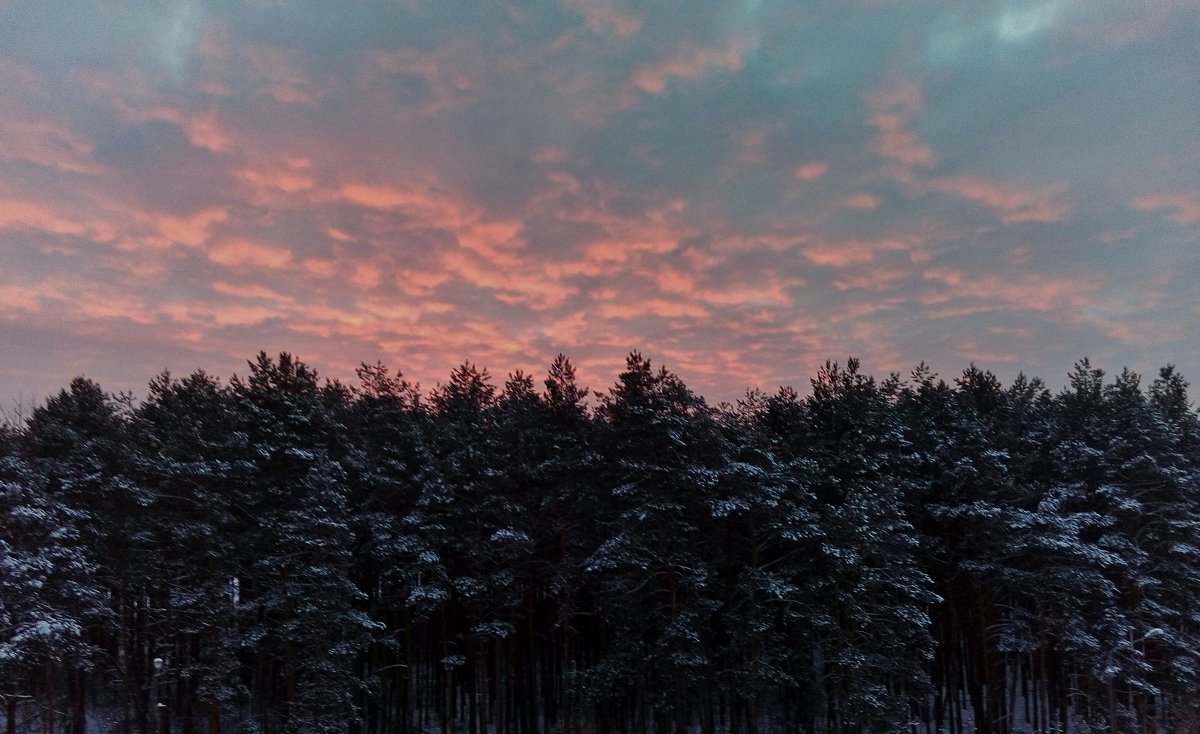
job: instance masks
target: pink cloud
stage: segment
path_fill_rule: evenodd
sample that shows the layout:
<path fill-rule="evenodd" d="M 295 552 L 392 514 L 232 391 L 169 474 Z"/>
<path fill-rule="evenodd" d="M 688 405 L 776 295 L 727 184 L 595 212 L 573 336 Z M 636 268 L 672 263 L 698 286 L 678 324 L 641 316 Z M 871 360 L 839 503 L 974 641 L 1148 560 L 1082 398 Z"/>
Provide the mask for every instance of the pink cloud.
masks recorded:
<path fill-rule="evenodd" d="M 442 261 L 447 271 L 478 287 L 493 291 L 496 298 L 507 303 L 524 305 L 537 310 L 557 305 L 576 293 L 576 289 L 551 277 L 541 268 L 534 265 L 524 265 L 506 268 L 498 267 L 477 256 L 462 250 L 453 250 L 443 254 Z"/>
<path fill-rule="evenodd" d="M 958 311 L 955 307 L 933 310 L 930 315 L 936 317 L 958 316 L 1004 308 L 1009 310 L 1046 312 L 1055 311 L 1078 312 L 1089 304 L 1090 295 L 1100 286 L 1095 278 L 1084 276 L 1054 276 L 1032 273 L 1004 276 L 985 274 L 972 275 L 956 268 L 927 268 L 923 273 L 923 279 L 946 286 L 946 291 L 939 295 L 968 300 L 972 303 L 963 307 L 974 311 Z M 933 299 L 925 302 L 932 305 L 950 300 L 946 298 L 938 299 L 936 292 Z"/>
<path fill-rule="evenodd" d="M 235 175 L 255 190 L 256 198 L 265 200 L 274 193 L 295 194 L 311 190 L 315 187 L 316 182 L 307 161 L 300 161 L 281 169 L 274 170 L 245 168 L 233 171 Z"/>
<path fill-rule="evenodd" d="M 651 299 L 638 302 L 615 302 L 605 303 L 600 306 L 600 312 L 603 317 L 612 319 L 627 320 L 647 317 L 670 318 L 689 318 L 702 319 L 709 316 L 709 312 L 699 304 L 683 301 L 670 301 L 662 299 Z"/>
<path fill-rule="evenodd" d="M 203 106 L 184 103 L 177 98 L 165 95 L 156 90 L 155 81 L 142 69 L 127 66 L 109 70 L 94 68 L 73 72 L 73 77 L 93 99 L 112 108 L 121 119 L 134 123 L 144 123 L 158 121 L 171 123 L 182 129 L 193 146 L 215 152 L 228 152 L 235 147 L 236 137 L 219 119 L 216 108 L 205 101 Z"/>
<path fill-rule="evenodd" d="M 516 266 L 519 261 L 514 253 L 525 245 L 520 235 L 525 223 L 521 219 L 488 217 L 476 206 L 450 196 L 416 188 L 399 188 L 387 185 L 347 184 L 340 189 L 340 198 L 351 203 L 371 209 L 399 211 L 412 218 L 411 228 L 425 228 L 445 231 L 456 238 L 460 246 L 486 258 L 492 266 Z"/>
<path fill-rule="evenodd" d="M 245 48 L 242 52 L 255 79 L 259 83 L 261 92 L 282 104 L 297 105 L 313 107 L 332 89 L 331 83 L 314 80 L 303 68 L 304 63 L 301 55 L 297 52 L 283 47 L 260 44 Z"/>
<path fill-rule="evenodd" d="M 514 219 L 493 219 L 473 222 L 458 229 L 457 234 L 460 245 L 486 257 L 496 265 L 515 265 L 520 261 L 512 251 L 521 248 L 524 244 L 519 237 L 525 224 L 521 221 Z"/>
<path fill-rule="evenodd" d="M 654 279 L 659 288 L 668 292 L 682 294 L 690 293 L 695 285 L 695 279 L 693 275 L 677 269 L 668 267 L 662 269 L 655 274 Z"/>
<path fill-rule="evenodd" d="M 111 226 L 101 221 L 80 221 L 64 215 L 45 205 L 28 201 L 9 199 L 0 199 L 0 230 L 34 230 L 56 235 L 85 236 L 98 241 L 109 241 L 114 235 Z"/>
<path fill-rule="evenodd" d="M 675 78 L 687 81 L 696 81 L 714 72 L 732 72 L 741 69 L 744 63 L 743 56 L 746 50 L 744 42 L 733 42 L 722 48 L 710 48 L 684 43 L 672 57 L 636 69 L 632 77 L 633 86 L 644 92 L 657 95 L 664 93 L 670 80 Z"/>
<path fill-rule="evenodd" d="M 843 206 L 847 208 L 859 210 L 871 210 L 877 208 L 881 202 L 878 197 L 868 193 L 863 192 L 859 192 L 842 197 L 838 202 Z"/>
<path fill-rule="evenodd" d="M 1072 206 L 1062 199 L 1068 190 L 1065 184 L 1055 184 L 1038 189 L 1027 189 L 970 175 L 958 175 L 931 180 L 927 185 L 933 190 L 980 204 L 996 210 L 1004 224 L 1022 222 L 1061 222 L 1071 214 Z"/>
<path fill-rule="evenodd" d="M 412 189 L 402 189 L 384 185 L 356 184 L 345 184 L 341 189 L 341 196 L 349 202 L 374 209 L 394 209 L 421 208 L 429 210 L 441 210 L 446 206 L 447 201 L 423 191 Z M 452 213 L 458 215 L 457 210 Z"/>
<path fill-rule="evenodd" d="M 923 99 L 919 88 L 911 82 L 905 82 L 893 87 L 871 93 L 866 97 L 871 113 L 870 120 L 878 131 L 874 144 L 876 152 L 885 158 L 907 166 L 931 166 L 935 161 L 934 152 L 916 134 L 907 129 L 911 118 L 923 110 Z"/>
<path fill-rule="evenodd" d="M 640 253 L 666 253 L 672 251 L 678 247 L 678 240 L 670 236 L 657 239 L 647 239 L 636 241 L 615 238 L 599 240 L 595 240 L 585 245 L 584 250 L 586 259 L 594 263 L 623 263 Z"/>
<path fill-rule="evenodd" d="M 164 214 L 152 215 L 157 230 L 168 242 L 177 243 L 188 246 L 198 246 L 207 241 L 214 225 L 228 220 L 228 212 L 222 208 L 211 208 L 190 216 L 182 217 Z"/>
<path fill-rule="evenodd" d="M 642 17 L 632 12 L 618 8 L 612 0 L 566 0 L 563 5 L 581 14 L 592 31 L 599 34 L 611 34 L 619 38 L 628 38 L 634 35 L 641 29 L 643 21 Z"/>
<path fill-rule="evenodd" d="M 222 304 L 212 306 L 206 309 L 197 309 L 198 313 L 188 311 L 188 321 L 199 317 L 210 320 L 218 326 L 251 326 L 260 324 L 266 320 L 283 316 L 277 308 L 259 305 Z"/>
<path fill-rule="evenodd" d="M 315 276 L 326 278 L 331 277 L 336 274 L 338 267 L 336 262 L 329 260 L 313 258 L 306 258 L 301 264 L 305 271 Z"/>
<path fill-rule="evenodd" d="M 800 165 L 795 171 L 796 178 L 805 181 L 813 181 L 821 178 L 826 175 L 829 169 L 828 163 L 823 161 L 812 161 Z"/>
<path fill-rule="evenodd" d="M 874 290 L 890 287 L 908 278 L 912 274 L 909 270 L 902 268 L 876 268 L 840 277 L 833 281 L 834 287 L 842 291 L 859 289 Z"/>
<path fill-rule="evenodd" d="M 348 281 L 357 289 L 369 290 L 376 287 L 380 283 L 383 273 L 381 267 L 373 263 L 367 262 L 358 262 L 353 265 L 353 271 Z"/>
<path fill-rule="evenodd" d="M 38 293 L 32 288 L 25 286 L 6 285 L 0 287 L 0 304 L 5 312 L 20 311 L 34 312 L 39 310 L 39 300 Z"/>
<path fill-rule="evenodd" d="M 803 286 L 803 280 L 797 279 L 783 280 L 764 278 L 762 282 L 751 284 L 717 284 L 698 290 L 696 294 L 699 301 L 707 305 L 730 306 L 741 306 L 757 308 L 772 306 L 776 307 L 789 305 L 791 301 L 786 290 L 789 286 Z"/>
<path fill-rule="evenodd" d="M 223 294 L 243 298 L 270 300 L 285 302 L 294 302 L 294 298 L 262 285 L 253 283 L 249 284 L 235 284 L 222 281 L 215 281 L 212 285 L 213 290 Z"/>
<path fill-rule="evenodd" d="M 442 271 L 403 270 L 395 274 L 395 280 L 398 287 L 408 296 L 421 297 L 428 295 L 433 289 L 449 280 L 450 275 Z"/>
<path fill-rule="evenodd" d="M 786 252 L 794 250 L 811 240 L 808 236 L 800 234 L 780 234 L 776 232 L 767 232 L 759 234 L 747 235 L 732 234 L 722 237 L 722 250 L 728 252 L 750 252 L 764 249 L 774 252 Z M 786 231 L 799 228 L 795 225 L 774 223 L 777 230 Z M 702 253 L 697 253 L 695 257 L 703 257 Z"/>
<path fill-rule="evenodd" d="M 6 302 L 11 298 L 14 304 L 31 312 L 43 312 L 54 308 L 69 315 L 71 320 L 82 321 L 117 319 L 145 325 L 154 322 L 154 317 L 144 299 L 132 293 L 122 291 L 105 283 L 98 283 L 72 275 L 53 277 L 12 290 L 7 289 L 1 293 Z M 20 296 L 22 288 L 30 290 L 32 296 Z"/>
<path fill-rule="evenodd" d="M 233 266 L 254 266 L 272 269 L 285 268 L 292 260 L 292 253 L 284 248 L 269 244 L 254 242 L 244 239 L 232 239 L 220 243 L 208 251 L 209 260 L 222 265 Z"/>
<path fill-rule="evenodd" d="M 0 138 L 0 159 L 20 160 L 70 173 L 96 173 L 101 169 L 91 157 L 94 147 L 93 143 L 61 122 L 13 115 L 0 119 L 4 133 Z"/>
<path fill-rule="evenodd" d="M 453 313 L 457 308 L 454 304 L 445 302 L 426 299 L 416 302 L 407 299 L 399 300 L 385 296 L 360 298 L 357 302 L 357 308 L 375 317 L 378 321 L 377 325 L 382 326 L 396 320 L 402 320 L 408 322 L 417 322 L 424 314 L 442 314 Z"/>
<path fill-rule="evenodd" d="M 534 156 L 534 160 L 539 163 L 546 164 L 560 164 L 566 161 L 567 155 L 566 150 L 560 146 L 546 146 L 535 151 Z"/>
<path fill-rule="evenodd" d="M 812 263 L 823 266 L 841 268 L 871 262 L 878 253 L 886 251 L 905 251 L 914 248 L 914 243 L 899 239 L 884 239 L 876 241 L 864 240 L 842 240 L 818 242 L 801 246 L 801 253 Z"/>
<path fill-rule="evenodd" d="M 538 334 L 549 339 L 554 343 L 566 347 L 571 347 L 588 343 L 591 336 L 593 320 L 588 311 L 580 310 L 560 318 L 549 319 L 538 327 Z"/>
<path fill-rule="evenodd" d="M 188 134 L 189 140 L 194 146 L 217 152 L 224 152 L 232 148 L 234 141 L 233 137 L 219 121 L 215 108 L 191 115 L 182 121 L 182 125 Z"/>
<path fill-rule="evenodd" d="M 1139 197 L 1133 203 L 1134 208 L 1143 211 L 1150 211 L 1169 210 L 1171 219 L 1180 224 L 1189 225 L 1200 223 L 1200 192 L 1176 193 L 1167 193 L 1163 192 Z"/>

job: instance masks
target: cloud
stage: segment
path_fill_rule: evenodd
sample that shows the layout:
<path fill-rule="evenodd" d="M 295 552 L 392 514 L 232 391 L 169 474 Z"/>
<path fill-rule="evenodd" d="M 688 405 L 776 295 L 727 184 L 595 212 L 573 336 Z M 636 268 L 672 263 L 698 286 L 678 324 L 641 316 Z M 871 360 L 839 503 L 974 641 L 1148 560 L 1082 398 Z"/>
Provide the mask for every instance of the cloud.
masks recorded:
<path fill-rule="evenodd" d="M 219 304 L 207 310 L 188 311 L 186 318 L 190 320 L 198 318 L 210 321 L 217 326 L 221 327 L 234 326 L 253 326 L 283 316 L 277 307 L 261 305 L 231 304 Z"/>
<path fill-rule="evenodd" d="M 619 0 L 557 0 L 549 6 L 350 5 L 335 12 L 293 4 L 210 5 L 111 13 L 88 1 L 63 21 L 74 42 L 50 48 L 52 33 L 0 4 L 0 301 L 0 329 L 11 348 L 0 359 L 0 398 L 37 380 L 56 390 L 78 371 L 116 380 L 106 388 L 135 390 L 162 366 L 229 374 L 260 349 L 287 349 L 344 378 L 360 360 L 383 359 L 429 386 L 465 357 L 495 369 L 538 369 L 566 349 L 595 389 L 611 383 L 628 348 L 641 348 L 717 399 L 735 398 L 747 383 L 803 385 L 823 359 L 854 353 L 878 373 L 927 362 L 1020 355 L 1027 373 L 1061 372 L 1062 361 L 1086 352 L 1133 364 L 1148 358 L 1200 366 L 1200 348 L 1185 330 L 1196 314 L 1186 285 L 1200 275 L 1191 228 L 1200 223 L 1199 162 L 1188 124 L 1199 115 L 1187 60 L 1195 50 L 1195 9 L 1060 1 L 1052 9 L 1021 0 L 965 10 L 943 4 L 789 8 L 779 4 L 644 6 Z M 40 373 L 25 354 L 50 355 Z"/>
<path fill-rule="evenodd" d="M 760 128 L 745 130 L 736 135 L 736 141 L 738 148 L 737 162 L 752 165 L 760 165 L 767 162 L 764 146 L 766 139 L 766 131 Z"/>
<path fill-rule="evenodd" d="M 705 47 L 690 43 L 684 43 L 669 57 L 643 66 L 635 70 L 631 79 L 633 85 L 643 92 L 654 95 L 660 95 L 664 93 L 672 79 L 693 82 L 700 80 L 712 73 L 733 72 L 742 68 L 746 49 L 745 42 L 735 41 L 720 47 Z"/>
<path fill-rule="evenodd" d="M 313 107 L 320 103 L 321 99 L 333 90 L 334 80 L 319 80 L 305 70 L 305 63 L 301 54 L 295 50 L 280 46 L 259 43 L 242 49 L 241 53 L 247 62 L 249 71 L 258 82 L 260 93 L 281 104 Z"/>
<path fill-rule="evenodd" d="M 38 294 L 32 289 L 26 286 L 5 285 L 0 287 L 0 302 L 6 310 L 29 312 L 36 312 L 40 307 L 40 300 Z"/>
<path fill-rule="evenodd" d="M 695 286 L 695 275 L 673 267 L 665 267 L 654 275 L 654 279 L 658 287 L 664 291 L 672 293 L 685 294 L 692 292 Z"/>
<path fill-rule="evenodd" d="M 156 56 L 161 63 L 176 73 L 181 73 L 187 64 L 198 41 L 200 20 L 199 11 L 193 2 L 180 2 L 172 5 L 169 17 L 164 19 L 160 27 L 154 32 Z"/>
<path fill-rule="evenodd" d="M 50 119 L 39 119 L 13 115 L 0 118 L 0 124 L 5 132 L 0 138 L 0 159 L 24 161 L 65 172 L 85 174 L 98 172 L 99 167 L 91 156 L 95 146 L 91 140 L 73 130 L 63 122 Z"/>
<path fill-rule="evenodd" d="M 208 250 L 208 258 L 215 263 L 228 266 L 254 266 L 272 269 L 284 268 L 292 262 L 292 253 L 283 247 L 244 239 L 231 239 L 219 243 Z"/>
<path fill-rule="evenodd" d="M 822 178 L 828 173 L 829 167 L 828 163 L 824 161 L 811 161 L 803 164 L 796 168 L 795 173 L 796 178 L 805 181 L 813 181 Z"/>
<path fill-rule="evenodd" d="M 907 252 L 914 249 L 914 243 L 901 239 L 886 238 L 877 240 L 842 240 L 820 241 L 804 245 L 799 249 L 806 259 L 817 265 L 836 268 L 842 268 L 874 261 L 879 254 L 885 252 Z"/>
<path fill-rule="evenodd" d="M 385 185 L 372 185 L 359 183 L 343 184 L 340 194 L 346 201 L 369 208 L 378 209 L 411 210 L 425 213 L 442 222 L 458 222 L 464 215 L 462 208 L 451 199 L 415 188 L 401 188 Z"/>
<path fill-rule="evenodd" d="M 1200 223 L 1200 192 L 1174 193 L 1165 192 L 1141 196 L 1134 200 L 1133 208 L 1143 211 L 1156 211 L 1167 210 L 1172 220 L 1180 224 L 1189 225 Z"/>
<path fill-rule="evenodd" d="M 878 196 L 863 192 L 856 192 L 844 196 L 839 199 L 839 204 L 847 208 L 863 211 L 877 208 L 881 202 Z"/>
<path fill-rule="evenodd" d="M 483 90 L 483 81 L 489 70 L 489 64 L 479 46 L 463 38 L 457 38 L 427 52 L 409 47 L 390 50 L 375 50 L 370 56 L 375 66 L 390 77 L 395 98 L 403 108 L 425 115 L 438 115 L 464 108 L 474 102 Z"/>
<path fill-rule="evenodd" d="M 636 303 L 605 303 L 600 306 L 600 312 L 606 318 L 625 320 L 653 318 L 664 318 L 668 319 L 685 318 L 699 319 L 706 318 L 709 314 L 708 310 L 699 304 L 682 301 L 674 301 L 662 299 L 652 299 Z"/>
<path fill-rule="evenodd" d="M 1090 303 L 1091 295 L 1099 290 L 1100 284 L 1095 277 L 1079 276 L 1057 276 L 1034 273 L 1011 274 L 1006 276 L 987 273 L 969 273 L 964 270 L 946 267 L 932 267 L 923 272 L 924 280 L 943 285 L 943 290 L 926 293 L 925 302 L 935 307 L 930 312 L 936 317 L 949 317 L 965 313 L 984 313 L 999 308 L 1018 311 L 1059 312 L 1068 315 L 1079 312 Z M 952 299 L 958 299 L 958 304 L 952 303 Z"/>
<path fill-rule="evenodd" d="M 590 263 L 626 263 L 636 258 L 643 253 L 668 253 L 678 248 L 678 240 L 669 233 L 661 233 L 667 236 L 656 238 L 626 239 L 622 237 L 597 239 L 589 242 L 584 246 L 585 257 Z M 656 234 L 651 232 L 643 234 Z"/>
<path fill-rule="evenodd" d="M 610 34 L 623 39 L 635 35 L 642 27 L 643 19 L 639 14 L 619 8 L 613 0 L 565 0 L 564 6 L 583 15 L 588 26 L 594 32 L 600 34 Z"/>
<path fill-rule="evenodd" d="M 215 281 L 212 285 L 214 291 L 223 294 L 243 298 L 267 300 L 285 302 L 294 302 L 294 297 L 285 295 L 265 286 L 255 283 L 230 283 L 222 281 Z"/>
<path fill-rule="evenodd" d="M 80 236 L 102 241 L 106 241 L 112 238 L 112 230 L 102 221 L 82 221 L 57 211 L 52 207 L 37 202 L 11 199 L 0 199 L 0 231 L 9 230 L 21 230 L 42 232 L 51 235 Z"/>
<path fill-rule="evenodd" d="M 1023 4 L 1014 4 L 1002 10 L 996 22 L 996 33 L 1002 41 L 1017 43 L 1027 41 L 1030 37 L 1052 28 L 1063 14 L 1064 10 L 1062 0 L 1049 0 L 1051 1 Z"/>
<path fill-rule="evenodd" d="M 281 195 L 291 196 L 313 190 L 318 185 L 307 161 L 301 159 L 292 161 L 286 167 L 273 169 L 267 168 L 258 169 L 248 168 L 233 170 L 234 175 L 250 188 L 253 196 L 257 201 L 267 204 L 275 203 Z"/>
<path fill-rule="evenodd" d="M 176 126 L 183 132 L 190 144 L 197 148 L 218 153 L 232 151 L 236 142 L 233 134 L 221 122 L 216 108 L 207 103 L 185 100 L 163 93 L 156 88 L 154 78 L 145 70 L 131 67 L 116 69 L 86 69 L 74 71 L 73 77 L 93 100 L 114 110 L 123 121 L 136 124 L 163 122 Z"/>
<path fill-rule="evenodd" d="M 832 281 L 834 287 L 840 291 L 859 289 L 873 291 L 890 288 L 907 280 L 912 274 L 911 269 L 899 267 L 885 267 L 883 268 L 872 268 L 839 277 Z"/>
<path fill-rule="evenodd" d="M 536 266 L 523 264 L 502 268 L 497 267 L 486 261 L 457 249 L 443 254 L 443 263 L 447 272 L 458 276 L 474 286 L 493 291 L 498 299 L 505 303 L 526 305 L 531 308 L 538 310 L 557 305 L 576 292 L 574 288 L 564 284 Z"/>
<path fill-rule="evenodd" d="M 886 159 L 903 165 L 907 174 L 908 168 L 917 166 L 928 167 L 934 165 L 935 157 L 933 150 L 908 128 L 912 118 L 923 110 L 924 101 L 918 86 L 911 82 L 903 82 L 887 88 L 874 91 L 866 95 L 871 124 L 877 129 L 878 133 L 873 142 L 874 152 Z"/>
<path fill-rule="evenodd" d="M 160 234 L 170 242 L 190 246 L 199 246 L 207 241 L 214 225 L 227 220 L 229 215 L 227 210 L 220 208 L 210 208 L 189 216 L 176 216 L 168 214 L 159 214 L 154 217 L 157 228 Z"/>
<path fill-rule="evenodd" d="M 928 186 L 933 190 L 980 204 L 996 210 L 1003 223 L 1035 222 L 1046 223 L 1064 221 L 1071 213 L 1072 207 L 1064 198 L 1068 188 L 1064 182 L 1037 189 L 1027 189 L 970 175 L 956 175 L 929 180 Z"/>

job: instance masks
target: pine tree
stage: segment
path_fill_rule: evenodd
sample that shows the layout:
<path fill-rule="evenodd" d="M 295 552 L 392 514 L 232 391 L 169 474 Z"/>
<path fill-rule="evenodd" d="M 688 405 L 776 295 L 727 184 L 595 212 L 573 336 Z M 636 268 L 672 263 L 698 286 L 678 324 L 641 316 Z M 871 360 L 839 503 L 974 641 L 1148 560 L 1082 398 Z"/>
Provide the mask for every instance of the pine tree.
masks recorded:
<path fill-rule="evenodd" d="M 730 708 L 743 712 L 749 730 L 757 728 L 760 713 L 776 696 L 783 705 L 785 725 L 814 727 L 825 712 L 818 712 L 815 691 L 821 678 L 813 669 L 815 624 L 821 612 L 814 593 L 821 570 L 815 560 L 822 533 L 807 482 L 811 470 L 795 438 L 800 434 L 804 408 L 794 390 L 785 388 L 769 398 L 754 392 L 723 416 L 724 456 L 711 506 L 713 521 L 721 535 L 713 557 L 723 586 L 717 653 L 722 692 L 730 697 Z"/>
<path fill-rule="evenodd" d="M 348 391 L 336 383 L 321 384 L 315 371 L 285 352 L 275 360 L 260 352 L 245 379 L 234 377 L 230 386 L 238 407 L 237 431 L 245 436 L 245 460 L 251 462 L 250 485 L 241 488 L 243 500 L 258 523 L 243 536 L 244 575 L 238 579 L 239 609 L 243 617 L 244 639 L 257 659 L 253 694 L 260 699 L 250 710 L 269 719 L 273 688 L 280 687 L 284 730 L 298 732 L 346 732 L 358 715 L 354 703 L 360 684 L 353 667 L 358 654 L 367 646 L 376 623 L 358 608 L 366 596 L 352 583 L 352 541 L 345 475 L 340 463 L 346 452 L 344 419 L 349 401 Z"/>
<path fill-rule="evenodd" d="M 124 719 L 145 729 L 150 715 L 145 694 L 150 685 L 150 628 L 162 620 L 154 612 L 146 573 L 140 565 L 147 556 L 146 537 L 139 532 L 145 525 L 145 511 L 153 502 L 153 496 L 131 479 L 128 462 L 128 396 L 111 396 L 93 381 L 80 377 L 31 413 L 26 432 L 26 451 L 37 473 L 46 478 L 46 490 L 52 498 L 79 516 L 77 526 L 96 568 L 95 580 L 109 596 L 110 624 L 97 624 L 84 631 L 86 636 L 101 643 L 105 653 L 97 662 L 104 678 L 122 701 Z M 83 693 L 78 672 L 71 690 L 73 729 L 83 728 Z"/>
<path fill-rule="evenodd" d="M 83 676 L 92 666 L 97 652 L 85 631 L 107 617 L 103 590 L 93 581 L 96 568 L 78 531 L 83 516 L 50 495 L 47 480 L 18 456 L 7 451 L 0 454 L 0 681 L 0 692 L 9 734 L 17 732 L 18 714 L 36 708 L 52 728 L 62 708 L 56 683 L 65 678 L 69 688 L 67 731 L 82 734 Z"/>
<path fill-rule="evenodd" d="M 419 504 L 425 484 L 438 482 L 428 434 L 429 426 L 418 388 L 378 363 L 360 366 L 348 429 L 352 438 L 343 466 L 347 474 L 354 541 L 354 572 L 356 583 L 367 595 L 366 610 L 372 619 L 383 623 L 376 631 L 364 665 L 365 687 L 362 698 L 365 731 L 408 731 L 414 725 L 413 712 L 418 704 L 416 685 L 421 648 L 420 631 L 449 595 L 447 572 L 438 553 L 428 539 L 427 517 Z"/>
<path fill-rule="evenodd" d="M 627 357 L 626 368 L 597 411 L 606 424 L 607 481 L 618 515 L 608 537 L 587 562 L 585 569 L 594 579 L 602 612 L 614 622 L 618 654 L 610 654 L 606 663 L 612 676 L 619 671 L 640 683 L 641 704 L 637 715 L 643 726 L 653 719 L 658 728 L 684 732 L 690 721 L 689 690 L 710 675 L 711 665 L 705 638 L 718 603 L 712 598 L 714 574 L 697 542 L 706 537 L 709 501 L 716 480 L 720 457 L 719 433 L 711 409 L 667 369 L 653 370 L 649 361 L 636 352 Z"/>
<path fill-rule="evenodd" d="M 816 623 L 830 730 L 848 732 L 868 728 L 891 731 L 908 729 L 912 702 L 924 698 L 927 691 L 926 663 L 931 649 L 928 610 L 938 599 L 918 561 L 919 537 L 905 514 L 908 487 L 901 468 L 912 459 L 892 406 L 899 388 L 896 376 L 881 384 L 859 373 L 859 362 L 851 357 L 844 368 L 828 361 L 812 382 L 812 393 L 806 404 L 806 433 L 812 472 L 807 479 L 815 494 L 822 532 L 819 554 L 822 571 L 816 591 L 824 612 Z"/>
<path fill-rule="evenodd" d="M 244 574 L 239 537 L 254 527 L 255 518 L 248 514 L 245 499 L 231 490 L 252 484 L 252 463 L 238 457 L 245 435 L 239 432 L 231 392 L 216 379 L 200 371 L 178 381 L 165 372 L 150 383 L 148 399 L 135 410 L 131 422 L 131 465 L 138 481 L 154 498 L 145 515 L 146 558 L 141 564 L 154 591 L 152 597 L 166 623 L 157 630 L 152 656 L 163 661 L 163 669 L 155 672 L 159 698 L 167 706 L 170 681 L 182 710 L 175 711 L 173 702 L 162 714 L 180 718 L 190 727 L 197 702 L 203 708 L 210 734 L 221 734 L 223 712 L 235 707 L 239 695 L 238 670 L 239 638 L 236 615 L 238 579 Z"/>

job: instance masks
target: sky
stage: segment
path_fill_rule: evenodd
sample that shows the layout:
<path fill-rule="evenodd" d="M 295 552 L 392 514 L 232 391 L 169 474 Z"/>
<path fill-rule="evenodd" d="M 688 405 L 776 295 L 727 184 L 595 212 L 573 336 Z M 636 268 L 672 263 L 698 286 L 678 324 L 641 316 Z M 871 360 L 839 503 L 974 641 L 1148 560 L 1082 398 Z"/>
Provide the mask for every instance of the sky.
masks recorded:
<path fill-rule="evenodd" d="M 949 380 L 973 362 L 1008 381 L 1022 371 L 1058 388 L 1080 357 L 1115 373 L 1128 366 L 1150 379 L 1168 362 L 1200 381 L 1200 0 L 825 0 L 729 0 L 629 2 L 622 0 L 398 0 L 394 2 L 0 0 L 0 404 L 33 404 L 84 374 L 108 389 L 145 397 L 147 382 L 161 371 L 243 376 L 256 353 L 289 351 L 327 376 L 352 380 L 357 364 L 380 361 L 430 389 L 466 360 L 488 369 L 498 385 L 516 368 L 541 377 L 557 352 L 570 356 L 589 388 L 607 389 L 634 348 L 714 402 L 790 384 L 803 391 L 823 361 L 856 355 L 869 373 L 908 372 L 922 360 Z"/>

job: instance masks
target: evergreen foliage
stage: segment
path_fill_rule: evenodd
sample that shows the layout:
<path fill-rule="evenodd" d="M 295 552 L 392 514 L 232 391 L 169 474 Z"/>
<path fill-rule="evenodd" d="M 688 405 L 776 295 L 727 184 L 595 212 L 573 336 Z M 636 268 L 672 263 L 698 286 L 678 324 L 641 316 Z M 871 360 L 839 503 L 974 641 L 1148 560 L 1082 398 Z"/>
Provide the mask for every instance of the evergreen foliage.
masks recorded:
<path fill-rule="evenodd" d="M 140 405 L 80 377 L 17 425 L 0 427 L 0 694 L 6 731 L 92 731 L 106 717 L 113 731 L 537 734 L 544 732 L 933 732 L 1197 731 L 1200 695 L 1200 422 L 1182 376 L 1169 365 L 1147 387 L 1129 370 L 1110 378 L 1083 359 L 1059 395 L 1023 375 L 1007 386 L 974 364 L 948 383 L 920 364 L 907 379 L 864 375 L 857 360 L 823 365 L 805 397 L 788 388 L 714 408 L 670 372 L 633 351 L 612 388 L 596 394 L 577 384 L 572 362 L 560 354 L 542 382 L 518 371 L 500 383 L 468 361 L 428 393 L 378 364 L 361 366 L 354 387 L 326 380 L 292 355 L 257 355 L 242 378 L 158 375 Z"/>

